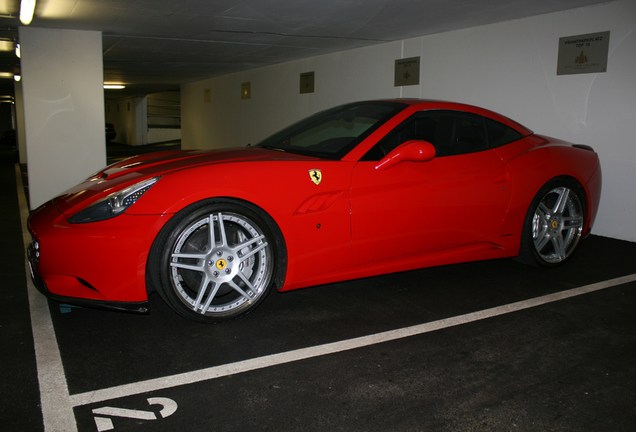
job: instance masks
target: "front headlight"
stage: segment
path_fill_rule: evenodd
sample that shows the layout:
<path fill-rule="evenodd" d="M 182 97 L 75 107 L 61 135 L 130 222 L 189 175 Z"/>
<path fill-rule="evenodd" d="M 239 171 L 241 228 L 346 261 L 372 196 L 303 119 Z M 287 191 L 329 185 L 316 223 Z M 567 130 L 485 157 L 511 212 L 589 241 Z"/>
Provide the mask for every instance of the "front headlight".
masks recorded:
<path fill-rule="evenodd" d="M 102 200 L 79 212 L 71 217 L 68 221 L 70 223 L 86 223 L 99 221 L 108 219 L 116 216 L 123 212 L 134 203 L 151 187 L 156 183 L 159 177 L 148 179 L 130 186 L 122 190 L 113 193 Z"/>

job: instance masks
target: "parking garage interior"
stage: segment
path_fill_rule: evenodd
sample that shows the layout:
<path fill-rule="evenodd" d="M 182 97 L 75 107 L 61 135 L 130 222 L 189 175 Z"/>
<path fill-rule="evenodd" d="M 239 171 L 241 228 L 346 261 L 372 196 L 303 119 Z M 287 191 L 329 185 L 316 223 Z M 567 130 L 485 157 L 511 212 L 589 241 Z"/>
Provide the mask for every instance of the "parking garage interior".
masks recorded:
<path fill-rule="evenodd" d="M 632 0 L 532 2 L 478 1 L 376 1 L 318 5 L 310 1 L 176 2 L 37 1 L 31 24 L 20 23 L 18 1 L 0 3 L 1 36 L 12 48 L 0 53 L 0 86 L 1 186 L 0 228 L 3 241 L 0 335 L 3 344 L 0 425 L 2 430 L 55 431 L 149 430 L 292 431 L 632 431 L 635 423 L 636 287 L 636 73 L 636 4 Z M 502 112 L 538 132 L 594 147 L 603 167 L 603 193 L 596 224 L 575 255 L 562 267 L 539 270 L 509 259 L 435 267 L 269 295 L 258 309 L 239 320 L 213 325 L 194 323 L 175 315 L 154 295 L 149 315 L 128 314 L 74 306 L 46 299 L 33 288 L 24 251 L 30 239 L 24 223 L 30 211 L 107 164 L 135 154 L 167 149 L 202 150 L 249 145 L 309 114 L 344 102 L 380 98 L 424 98 L 466 102 Z M 581 56 L 597 38 L 608 37 L 607 47 L 599 47 L 604 65 L 590 64 Z M 578 45 L 575 58 L 561 56 L 570 42 Z M 106 138 L 103 124 L 113 124 L 115 137 Z M 122 89 L 104 89 L 104 83 L 121 85 Z M 396 223 L 405 223 L 404 215 L 395 215 Z"/>

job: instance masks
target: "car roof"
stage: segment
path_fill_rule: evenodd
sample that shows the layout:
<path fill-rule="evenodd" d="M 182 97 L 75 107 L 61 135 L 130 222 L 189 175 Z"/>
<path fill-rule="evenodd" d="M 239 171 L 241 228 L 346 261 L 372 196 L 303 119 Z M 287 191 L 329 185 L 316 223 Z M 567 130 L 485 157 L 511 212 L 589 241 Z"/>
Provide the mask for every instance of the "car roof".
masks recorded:
<path fill-rule="evenodd" d="M 528 135 L 533 134 L 533 131 L 520 123 L 506 116 L 485 108 L 470 104 L 443 100 L 411 98 L 394 98 L 390 99 L 381 99 L 385 102 L 395 102 L 407 105 L 414 111 L 431 110 L 444 110 L 461 111 L 481 115 L 492 119 L 511 127 L 524 135 Z"/>

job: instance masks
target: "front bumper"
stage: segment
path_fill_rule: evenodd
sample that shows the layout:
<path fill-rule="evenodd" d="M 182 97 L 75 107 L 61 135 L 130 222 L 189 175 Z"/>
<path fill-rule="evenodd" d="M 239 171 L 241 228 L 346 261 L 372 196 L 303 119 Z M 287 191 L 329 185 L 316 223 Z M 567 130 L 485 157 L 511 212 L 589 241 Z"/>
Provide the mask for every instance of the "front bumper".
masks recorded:
<path fill-rule="evenodd" d="M 44 280 L 39 274 L 39 254 L 36 240 L 27 247 L 27 256 L 30 269 L 30 275 L 35 287 L 46 297 L 59 302 L 86 307 L 129 312 L 140 313 L 148 313 L 149 309 L 149 305 L 147 301 L 139 302 L 122 302 L 88 299 L 58 295 L 51 292 L 48 288 Z M 93 288 L 84 281 L 77 279 L 77 282 L 84 285 L 88 288 Z"/>
<path fill-rule="evenodd" d="M 111 219 L 94 223 L 72 224 L 67 223 L 68 216 L 59 211 L 54 201 L 41 206 L 29 215 L 28 228 L 33 242 L 29 250 L 29 260 L 35 284 L 47 297 L 64 302 L 118 310 L 144 311 L 148 304 L 148 291 L 146 285 L 146 269 L 148 250 L 168 216 L 144 215 L 131 216 L 125 213 Z"/>

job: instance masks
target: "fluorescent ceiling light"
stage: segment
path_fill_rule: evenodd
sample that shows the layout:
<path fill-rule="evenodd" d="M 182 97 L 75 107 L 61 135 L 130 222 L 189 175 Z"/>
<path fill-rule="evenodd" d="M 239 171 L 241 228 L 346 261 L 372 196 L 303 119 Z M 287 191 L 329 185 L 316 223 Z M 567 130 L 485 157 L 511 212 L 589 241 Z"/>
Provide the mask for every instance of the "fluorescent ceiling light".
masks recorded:
<path fill-rule="evenodd" d="M 0 51 L 7 52 L 13 51 L 15 47 L 15 45 L 13 41 L 9 40 L 0 40 Z"/>
<path fill-rule="evenodd" d="M 11 72 L 0 72 L 0 79 L 4 79 L 2 78 L 9 79 L 14 79 L 15 81 L 19 81 L 21 80 L 21 76 L 19 74 L 15 74 Z"/>
<path fill-rule="evenodd" d="M 20 20 L 22 24 L 27 25 L 31 23 L 34 13 L 36 2 L 36 0 L 21 0 L 20 13 Z"/>
<path fill-rule="evenodd" d="M 120 84 L 104 83 L 103 89 L 124 89 L 126 85 Z"/>

